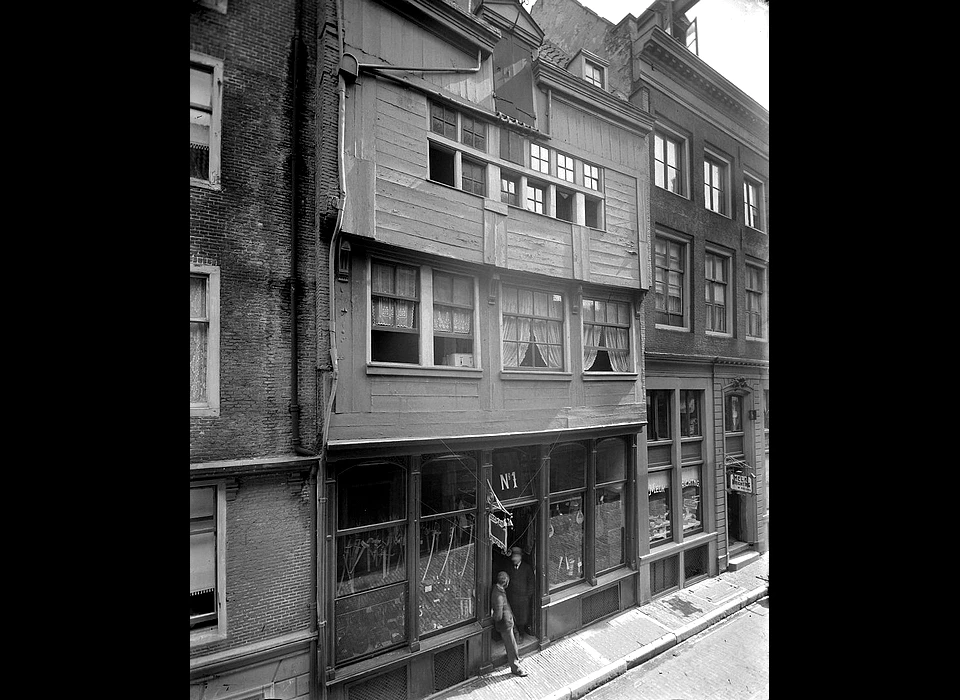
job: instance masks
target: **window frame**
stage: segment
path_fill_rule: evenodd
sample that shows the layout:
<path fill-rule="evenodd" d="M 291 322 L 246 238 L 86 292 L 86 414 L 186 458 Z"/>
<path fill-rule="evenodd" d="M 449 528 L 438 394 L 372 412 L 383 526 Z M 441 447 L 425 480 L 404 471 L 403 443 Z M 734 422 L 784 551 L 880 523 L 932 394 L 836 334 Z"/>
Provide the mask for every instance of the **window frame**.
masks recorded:
<path fill-rule="evenodd" d="M 603 67 L 596 63 L 585 58 L 583 61 L 583 78 L 589 83 L 601 89 L 605 89 L 605 72 Z"/>
<path fill-rule="evenodd" d="M 478 311 L 477 278 L 473 276 L 450 271 L 442 268 L 430 267 L 429 284 L 431 288 L 425 293 L 429 294 L 431 311 L 429 320 L 430 326 L 429 333 L 433 340 L 432 364 L 422 366 L 443 367 L 457 367 L 441 363 L 436 356 L 435 345 L 436 338 L 449 338 L 455 340 L 471 340 L 470 354 L 473 360 L 473 367 L 478 367 L 479 350 L 477 324 Z M 461 334 L 445 331 L 438 331 L 435 322 L 437 306 L 453 309 L 470 309 L 471 324 L 469 334 Z M 470 307 L 457 303 L 454 298 L 450 302 L 442 301 L 438 302 L 435 294 L 437 274 L 450 277 L 452 285 L 451 289 L 455 288 L 456 278 L 468 279 L 470 283 Z"/>
<path fill-rule="evenodd" d="M 603 192 L 602 178 L 603 168 L 583 161 L 583 187 L 601 193 Z M 596 182 L 596 187 L 589 183 Z M 597 176 L 592 175 L 594 170 Z"/>
<path fill-rule="evenodd" d="M 226 592 L 227 545 L 226 524 L 226 479 L 193 481 L 190 485 L 190 489 L 215 488 L 215 548 L 216 582 L 217 622 L 215 626 L 198 628 L 190 632 L 190 646 L 192 647 L 226 639 L 228 630 L 227 623 Z"/>
<path fill-rule="evenodd" d="M 704 269 L 705 309 L 704 330 L 707 335 L 727 337 L 733 337 L 733 307 L 731 291 L 734 287 L 733 282 L 733 259 L 731 255 L 712 248 L 706 248 L 704 256 Z M 715 309 L 720 306 L 713 295 L 717 286 L 723 286 L 724 302 L 722 306 L 722 318 L 724 329 L 711 328 L 717 313 L 711 314 L 711 308 Z M 724 279 L 718 280 L 711 276 L 711 259 L 719 262 Z"/>
<path fill-rule="evenodd" d="M 688 157 L 688 139 L 673 131 L 660 126 L 656 126 L 653 133 L 654 139 L 654 145 L 651 156 L 653 160 L 654 182 L 655 187 L 674 194 L 688 200 L 689 196 L 688 176 L 689 168 L 687 161 Z M 671 189 L 667 186 L 668 162 L 666 152 L 668 142 L 674 144 L 677 149 L 676 181 L 677 189 Z M 657 159 L 657 138 L 664 142 L 663 149 L 663 160 Z M 663 185 L 657 182 L 659 176 L 662 180 Z"/>
<path fill-rule="evenodd" d="M 571 183 L 575 183 L 576 159 L 564 153 L 556 152 L 556 177 L 560 180 Z M 567 162 L 569 162 L 569 167 L 565 167 Z M 570 173 L 568 178 L 565 173 Z"/>
<path fill-rule="evenodd" d="M 524 198 L 522 208 L 535 214 L 549 215 L 548 204 L 548 198 L 549 186 L 546 182 L 542 182 L 538 180 L 532 180 L 528 178 L 524 188 Z M 535 196 L 531 198 L 537 190 L 542 194 L 539 203 Z M 533 208 L 529 205 L 532 201 Z M 539 204 L 540 210 L 536 208 Z"/>
<path fill-rule="evenodd" d="M 191 186 L 215 190 L 221 190 L 221 165 L 223 74 L 224 61 L 198 52 L 190 51 L 190 57 L 191 69 L 195 66 L 199 67 L 205 72 L 209 71 L 212 75 L 211 110 L 211 119 L 208 170 L 208 175 L 207 179 L 198 178 L 191 176 L 190 181 Z"/>
<path fill-rule="evenodd" d="M 523 176 L 512 171 L 500 169 L 500 201 L 509 206 L 525 208 L 524 204 L 526 200 L 525 197 L 521 200 L 521 196 L 525 194 L 525 189 Z M 508 182 L 514 185 L 515 190 L 512 194 L 514 201 L 507 201 L 503 195 L 511 196 L 510 192 L 504 189 L 504 182 Z"/>
<path fill-rule="evenodd" d="M 690 279 L 689 274 L 692 243 L 685 239 L 667 234 L 658 229 L 654 235 L 652 264 L 653 270 L 653 280 L 654 302 L 652 306 L 654 315 L 655 329 L 689 332 L 691 324 L 690 317 Z M 668 311 L 669 303 L 669 296 L 667 292 L 670 268 L 659 268 L 657 264 L 657 242 L 661 239 L 667 242 L 667 256 L 669 265 L 670 244 L 678 245 L 682 247 L 680 258 L 682 264 L 679 287 L 681 292 L 681 324 L 670 323 L 669 316 L 677 315 Z M 664 291 L 665 307 L 663 311 L 657 308 L 657 275 L 658 269 L 667 269 L 667 275 L 663 283 L 665 287 Z M 660 317 L 660 313 L 666 313 L 668 318 L 664 321 Z"/>
<path fill-rule="evenodd" d="M 483 197 L 487 197 L 487 189 L 486 164 L 477 160 L 467 157 L 461 157 L 460 180 L 460 189 L 465 192 Z M 467 178 L 465 174 L 468 166 L 479 170 L 479 178 Z M 469 188 L 464 185 L 468 181 L 473 183 L 475 187 Z M 475 190 L 478 185 L 481 191 Z"/>
<path fill-rule="evenodd" d="M 191 318 L 191 322 L 207 322 L 207 332 L 206 401 L 190 403 L 190 416 L 199 416 L 216 417 L 220 415 L 220 288 L 220 268 L 216 266 L 195 264 L 191 263 L 190 267 L 191 277 L 204 277 L 207 281 L 206 287 L 207 313 L 206 318 Z"/>
<path fill-rule="evenodd" d="M 725 217 L 731 218 L 730 165 L 729 160 L 706 148 L 703 155 L 704 170 L 704 208 Z M 715 198 L 718 202 L 718 208 L 713 208 L 712 203 Z M 719 185 L 715 182 L 713 169 L 715 168 Z M 714 192 L 718 193 L 716 197 L 713 196 Z"/>
<path fill-rule="evenodd" d="M 368 256 L 367 261 L 367 270 L 368 330 L 367 334 L 368 350 L 368 362 L 404 366 L 423 366 L 423 327 L 424 323 L 423 306 L 423 267 L 376 256 Z M 382 293 L 374 292 L 373 285 L 373 264 L 378 264 L 393 267 L 396 275 L 396 271 L 400 266 L 410 268 L 416 271 L 417 277 L 417 292 L 415 298 L 406 297 L 392 293 Z M 373 358 L 374 330 L 382 332 L 417 336 L 417 362 L 412 363 L 404 362 L 394 362 L 387 360 Z M 416 303 L 414 325 L 409 329 L 395 326 L 376 326 L 373 321 L 374 297 L 379 297 Z"/>
<path fill-rule="evenodd" d="M 745 308 L 746 324 L 745 337 L 750 340 L 759 341 L 766 341 L 768 329 L 767 308 L 767 266 L 746 261 L 745 266 L 746 270 L 744 283 L 745 295 Z M 751 334 L 751 316 L 757 316 L 760 327 L 760 335 Z M 751 288 L 751 270 L 757 272 L 761 287 L 758 291 Z M 751 310 L 751 300 L 758 297 L 759 311 Z"/>
<path fill-rule="evenodd" d="M 765 210 L 765 186 L 762 180 L 744 171 L 743 176 L 744 225 L 752 229 L 766 233 Z M 751 199 L 750 192 L 751 187 L 756 190 L 756 198 L 758 201 L 753 204 L 749 203 Z M 755 222 L 751 223 L 751 214 L 755 210 L 754 221 Z"/>
<path fill-rule="evenodd" d="M 585 292 L 581 299 L 581 308 L 579 313 L 581 330 L 581 338 L 584 338 L 585 325 L 598 325 L 603 327 L 622 328 L 627 329 L 628 343 L 627 354 L 629 368 L 623 371 L 609 370 L 592 370 L 582 366 L 582 371 L 585 377 L 618 376 L 632 376 L 637 374 L 636 361 L 634 349 L 635 344 L 634 335 L 634 316 L 632 303 L 626 299 L 610 298 L 602 299 L 599 295 L 595 296 Z M 626 306 L 628 324 L 624 325 L 619 323 L 587 323 L 586 318 L 585 304 L 589 302 L 614 303 Z M 608 346 L 587 346 L 584 339 L 583 348 L 594 347 L 605 352 Z"/>
<path fill-rule="evenodd" d="M 508 281 L 501 281 L 498 290 L 498 315 L 499 319 L 498 338 L 501 350 L 500 355 L 501 372 L 515 373 L 519 374 L 528 373 L 568 373 L 568 359 L 569 353 L 568 324 L 569 310 L 567 306 L 567 294 L 562 290 L 519 284 Z M 505 339 L 503 333 L 504 326 L 503 321 L 504 315 L 517 317 L 521 316 L 551 322 L 559 321 L 561 325 L 560 340 L 558 344 L 546 343 L 547 346 L 559 345 L 561 353 L 561 360 L 560 367 L 542 366 L 524 366 L 520 364 L 523 358 L 518 356 L 518 366 L 508 366 L 503 363 L 504 358 L 503 349 L 504 343 L 518 343 L 523 341 Z M 529 291 L 533 294 L 542 293 L 550 297 L 554 295 L 560 296 L 561 312 L 559 319 L 547 316 L 539 316 L 535 314 L 521 314 L 519 310 L 519 294 L 521 290 Z M 518 300 L 518 312 L 504 312 L 504 290 L 509 287 L 517 290 Z M 536 345 L 534 341 L 529 341 L 529 345 Z M 538 353 L 540 344 L 536 344 Z"/>
<path fill-rule="evenodd" d="M 551 175 L 551 149 L 530 139 L 528 152 L 529 154 L 529 169 L 543 175 Z"/>

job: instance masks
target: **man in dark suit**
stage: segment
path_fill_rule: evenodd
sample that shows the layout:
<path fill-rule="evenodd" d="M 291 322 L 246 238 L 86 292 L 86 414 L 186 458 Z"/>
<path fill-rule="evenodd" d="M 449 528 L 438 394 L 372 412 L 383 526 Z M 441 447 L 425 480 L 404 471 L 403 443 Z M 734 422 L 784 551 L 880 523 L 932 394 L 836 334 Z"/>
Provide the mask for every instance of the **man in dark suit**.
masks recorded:
<path fill-rule="evenodd" d="M 532 597 L 534 592 L 534 573 L 530 564 L 522 560 L 523 552 L 520 546 L 514 546 L 511 551 L 511 563 L 506 570 L 510 577 L 510 586 L 506 593 L 515 617 L 515 627 L 518 643 L 521 642 L 524 634 L 532 636 L 532 631 L 530 626 Z"/>
<path fill-rule="evenodd" d="M 496 581 L 491 593 L 491 603 L 493 611 L 493 617 L 495 628 L 502 636 L 509 663 L 513 674 L 520 676 L 528 676 L 527 672 L 519 666 L 520 657 L 516 639 L 514 635 L 514 629 L 515 623 L 513 613 L 507 597 L 506 591 L 510 584 L 510 576 L 504 571 L 500 571 L 497 575 Z"/>

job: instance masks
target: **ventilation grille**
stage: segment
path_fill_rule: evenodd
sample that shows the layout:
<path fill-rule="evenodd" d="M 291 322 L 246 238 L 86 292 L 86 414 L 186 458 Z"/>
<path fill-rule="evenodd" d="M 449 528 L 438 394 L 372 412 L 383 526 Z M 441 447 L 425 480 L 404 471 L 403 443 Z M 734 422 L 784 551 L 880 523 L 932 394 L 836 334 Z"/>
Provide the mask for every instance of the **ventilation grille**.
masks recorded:
<path fill-rule="evenodd" d="M 708 545 L 703 546 L 684 552 L 684 576 L 685 582 L 696 577 L 707 573 L 707 565 Z"/>
<path fill-rule="evenodd" d="M 347 700 L 407 700 L 407 669 L 404 665 L 394 670 L 360 682 L 350 686 L 347 690 Z"/>
<path fill-rule="evenodd" d="M 605 616 L 619 611 L 620 606 L 619 593 L 619 585 L 614 585 L 604 590 L 586 597 L 582 598 L 582 625 L 586 625 Z"/>
<path fill-rule="evenodd" d="M 678 586 L 678 557 L 674 556 L 654 562 L 650 567 L 650 583 L 652 595 L 657 595 Z"/>
<path fill-rule="evenodd" d="M 459 683 L 466 679 L 464 644 L 436 653 L 434 657 L 434 691 L 440 691 Z"/>

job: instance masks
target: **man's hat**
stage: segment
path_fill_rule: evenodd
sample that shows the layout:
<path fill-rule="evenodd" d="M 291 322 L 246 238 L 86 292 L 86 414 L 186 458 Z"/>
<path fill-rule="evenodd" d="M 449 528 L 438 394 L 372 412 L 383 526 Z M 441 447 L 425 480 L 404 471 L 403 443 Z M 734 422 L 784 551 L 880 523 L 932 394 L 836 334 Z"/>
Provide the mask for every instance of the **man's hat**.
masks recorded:
<path fill-rule="evenodd" d="M 518 546 L 515 546 L 511 548 L 511 554 L 523 554 L 523 552 L 522 548 Z"/>

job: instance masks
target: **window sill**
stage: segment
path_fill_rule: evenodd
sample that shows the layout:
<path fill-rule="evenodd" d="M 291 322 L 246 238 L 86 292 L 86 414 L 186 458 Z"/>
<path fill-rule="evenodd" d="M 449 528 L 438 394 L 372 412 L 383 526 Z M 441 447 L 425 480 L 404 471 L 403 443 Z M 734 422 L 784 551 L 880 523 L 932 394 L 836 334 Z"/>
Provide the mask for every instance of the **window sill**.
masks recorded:
<path fill-rule="evenodd" d="M 665 330 L 677 332 L 688 333 L 690 332 L 690 329 L 686 327 L 674 326 L 656 323 L 655 325 L 655 329 L 660 330 Z"/>
<path fill-rule="evenodd" d="M 770 339 L 766 338 L 746 336 L 747 341 L 763 343 L 768 343 Z"/>
<path fill-rule="evenodd" d="M 684 194 L 674 192 L 664 187 L 655 184 L 655 189 L 658 189 L 664 192 L 677 197 L 686 201 L 690 201 L 690 198 Z"/>
<path fill-rule="evenodd" d="M 483 373 L 482 368 L 435 366 L 422 366 L 375 364 L 366 364 L 366 375 L 401 376 L 452 377 L 474 379 L 480 379 Z"/>
<path fill-rule="evenodd" d="M 716 539 L 716 533 L 703 533 L 703 532 L 687 537 L 681 543 L 671 542 L 668 544 L 661 544 L 648 554 L 640 556 L 640 564 L 648 564 L 669 557 L 683 551 L 694 548 Z"/>
<path fill-rule="evenodd" d="M 732 217 L 730 215 L 723 212 L 719 212 L 708 208 L 709 207 L 704 207 L 704 210 L 711 213 L 731 221 Z"/>
<path fill-rule="evenodd" d="M 726 332 L 722 332 L 709 330 L 705 330 L 705 335 L 708 336 L 720 338 L 731 338 L 733 337 L 732 333 Z"/>
<path fill-rule="evenodd" d="M 218 629 L 210 629 L 190 633 L 190 648 L 220 641 L 225 640 L 227 636 L 225 632 Z"/>
<path fill-rule="evenodd" d="M 743 224 L 743 225 L 746 229 L 754 231 L 758 233 L 764 234 L 768 233 L 764 230 L 766 229 L 761 229 L 751 226 L 748 224 Z"/>
<path fill-rule="evenodd" d="M 209 181 L 195 178 L 190 178 L 190 186 L 214 191 L 221 191 L 222 187 L 219 182 L 213 183 Z"/>
<path fill-rule="evenodd" d="M 626 372 L 622 373 L 608 372 L 590 372 L 584 371 L 583 376 L 583 381 L 636 381 L 639 375 L 637 372 Z"/>
<path fill-rule="evenodd" d="M 503 380 L 530 380 L 561 381 L 570 381 L 572 378 L 572 374 L 568 372 L 521 371 L 501 370 L 500 377 Z"/>
<path fill-rule="evenodd" d="M 220 411 L 219 407 L 190 407 L 190 413 L 191 417 L 220 417 Z"/>

